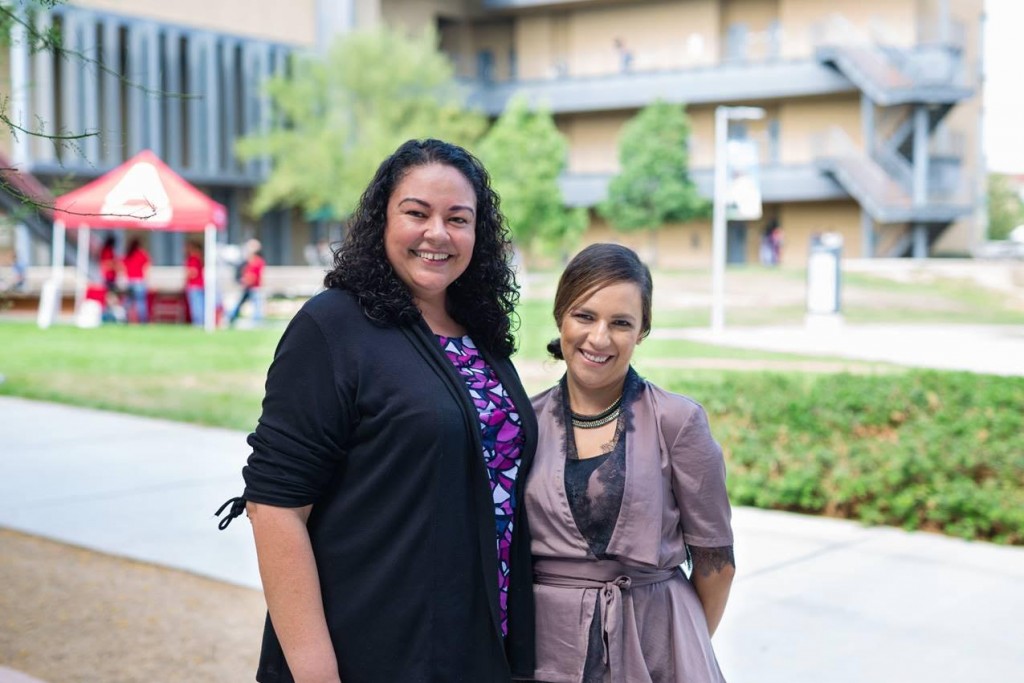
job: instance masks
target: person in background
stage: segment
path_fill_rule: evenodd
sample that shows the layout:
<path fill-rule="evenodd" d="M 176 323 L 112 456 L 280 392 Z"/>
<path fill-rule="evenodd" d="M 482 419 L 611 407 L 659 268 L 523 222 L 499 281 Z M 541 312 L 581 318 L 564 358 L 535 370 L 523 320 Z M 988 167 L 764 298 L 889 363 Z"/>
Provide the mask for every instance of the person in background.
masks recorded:
<path fill-rule="evenodd" d="M 205 300 L 203 249 L 197 242 L 189 241 L 186 244 L 185 273 L 185 288 L 191 321 L 194 326 L 203 326 L 204 322 Z"/>
<path fill-rule="evenodd" d="M 98 260 L 101 279 L 107 292 L 117 292 L 118 259 L 116 252 L 116 241 L 113 235 L 108 235 L 105 239 L 101 247 Z"/>
<path fill-rule="evenodd" d="M 220 508 L 232 507 L 221 527 L 246 510 L 251 521 L 269 613 L 257 678 L 262 683 L 305 681 L 357 683 L 426 682 L 504 683 L 533 674 L 533 618 L 528 526 L 520 503 L 535 444 L 536 422 L 513 364 L 512 315 L 518 296 L 510 263 L 511 237 L 484 167 L 468 151 L 451 143 L 431 139 L 407 141 L 382 163 L 360 201 L 321 293 L 308 301 L 285 330 L 268 373 L 262 415 L 248 441 L 253 451 L 243 472 L 245 492 Z"/>
<path fill-rule="evenodd" d="M 621 38 L 615 38 L 613 42 L 615 50 L 618 56 L 620 71 L 624 73 L 631 71 L 634 59 L 633 51 L 629 48 Z"/>
<path fill-rule="evenodd" d="M 147 277 L 151 259 L 138 238 L 133 238 L 130 243 L 127 251 L 123 260 L 123 267 L 127 281 L 128 303 L 128 311 L 134 314 L 136 322 L 143 324 L 148 322 L 148 296 Z"/>
<path fill-rule="evenodd" d="M 246 259 L 240 269 L 239 282 L 243 289 L 241 296 L 229 320 L 230 324 L 234 325 L 241 313 L 242 307 L 246 302 L 251 300 L 253 311 L 253 322 L 258 323 L 262 321 L 263 315 L 263 305 L 261 288 L 265 263 L 261 253 L 261 243 L 255 239 L 250 239 L 245 246 Z"/>
<path fill-rule="evenodd" d="M 643 379 L 631 366 L 633 350 L 651 330 L 652 279 L 647 268 L 632 250 L 615 244 L 593 244 L 574 256 L 557 285 L 553 312 L 560 336 L 548 345 L 549 353 L 566 363 L 566 373 L 557 385 L 533 398 L 539 428 L 536 460 L 527 481 L 525 504 L 531 530 L 536 611 L 536 680 L 545 682 L 622 683 L 724 683 L 710 640 L 723 615 L 735 569 L 731 515 L 721 449 L 712 437 L 704 409 L 691 398 L 666 391 Z M 680 568 L 685 562 L 691 567 L 689 577 Z"/>
<path fill-rule="evenodd" d="M 771 225 L 770 236 L 773 265 L 777 266 L 781 265 L 781 257 L 783 245 L 783 231 L 781 226 L 777 221 L 773 221 Z"/>

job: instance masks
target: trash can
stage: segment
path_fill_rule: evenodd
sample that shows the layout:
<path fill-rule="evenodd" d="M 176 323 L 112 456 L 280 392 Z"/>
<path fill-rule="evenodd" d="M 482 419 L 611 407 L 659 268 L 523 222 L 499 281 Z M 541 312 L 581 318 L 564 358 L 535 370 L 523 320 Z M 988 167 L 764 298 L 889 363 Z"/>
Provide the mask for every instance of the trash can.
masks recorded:
<path fill-rule="evenodd" d="M 841 311 L 841 286 L 840 268 L 843 239 L 841 234 L 833 233 L 825 233 L 812 236 L 809 250 L 807 274 L 807 312 L 809 316 L 838 316 Z"/>

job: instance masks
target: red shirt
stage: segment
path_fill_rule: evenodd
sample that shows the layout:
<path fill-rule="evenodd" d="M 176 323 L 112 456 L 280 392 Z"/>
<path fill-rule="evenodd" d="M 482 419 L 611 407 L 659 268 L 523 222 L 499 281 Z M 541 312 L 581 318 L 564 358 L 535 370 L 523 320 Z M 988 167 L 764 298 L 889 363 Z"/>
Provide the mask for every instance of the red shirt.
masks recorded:
<path fill-rule="evenodd" d="M 104 282 L 112 282 L 116 280 L 116 255 L 113 247 L 103 247 L 100 252 L 99 257 L 99 264 L 101 277 Z"/>
<path fill-rule="evenodd" d="M 123 262 L 126 276 L 129 280 L 140 280 L 144 279 L 146 269 L 150 262 L 149 256 L 144 249 L 140 248 L 134 252 L 126 255 Z"/>
<path fill-rule="evenodd" d="M 189 254 L 186 258 L 185 262 L 186 274 L 186 288 L 202 288 L 204 285 L 203 270 L 203 262 L 202 258 L 194 254 Z"/>
<path fill-rule="evenodd" d="M 246 263 L 242 275 L 242 284 L 247 287 L 260 287 L 262 283 L 262 275 L 266 261 L 261 257 L 257 255 L 253 255 Z"/>

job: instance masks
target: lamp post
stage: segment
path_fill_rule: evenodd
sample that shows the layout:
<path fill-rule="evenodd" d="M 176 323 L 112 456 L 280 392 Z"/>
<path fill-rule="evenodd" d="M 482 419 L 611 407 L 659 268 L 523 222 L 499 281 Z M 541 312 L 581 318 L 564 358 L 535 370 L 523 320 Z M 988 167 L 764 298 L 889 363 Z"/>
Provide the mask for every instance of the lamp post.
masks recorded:
<path fill-rule="evenodd" d="M 727 146 L 728 142 L 728 126 L 730 120 L 754 120 L 764 118 L 765 112 L 762 108 L 743 106 L 718 106 L 715 113 L 715 165 L 713 197 L 712 272 L 712 295 L 711 328 L 713 333 L 720 333 L 724 328 L 724 282 L 726 259 L 726 206 L 729 179 Z"/>

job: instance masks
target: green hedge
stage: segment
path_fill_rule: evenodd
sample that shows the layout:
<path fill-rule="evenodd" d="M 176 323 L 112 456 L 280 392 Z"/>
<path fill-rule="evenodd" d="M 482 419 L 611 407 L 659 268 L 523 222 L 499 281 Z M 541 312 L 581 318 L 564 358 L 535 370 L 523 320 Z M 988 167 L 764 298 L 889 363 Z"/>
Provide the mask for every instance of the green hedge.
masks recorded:
<path fill-rule="evenodd" d="M 797 376 L 766 374 L 728 375 L 720 382 L 677 382 L 667 387 L 703 402 L 728 461 L 730 497 L 737 504 L 857 519 L 872 524 L 887 524 L 1009 544 L 1024 544 L 1024 379 L 962 373 L 916 371 L 893 375 L 849 375 Z"/>

